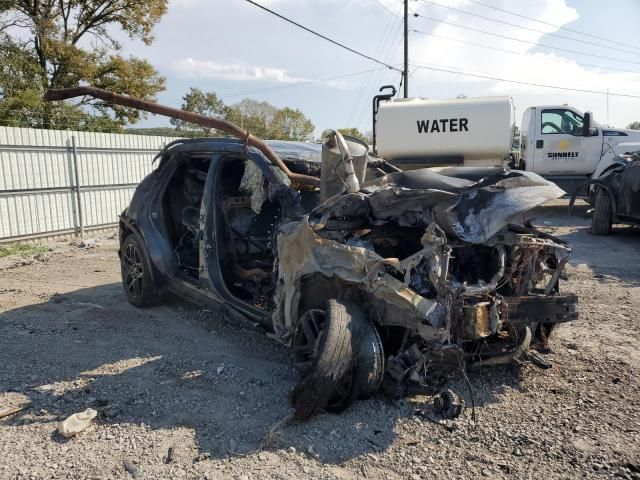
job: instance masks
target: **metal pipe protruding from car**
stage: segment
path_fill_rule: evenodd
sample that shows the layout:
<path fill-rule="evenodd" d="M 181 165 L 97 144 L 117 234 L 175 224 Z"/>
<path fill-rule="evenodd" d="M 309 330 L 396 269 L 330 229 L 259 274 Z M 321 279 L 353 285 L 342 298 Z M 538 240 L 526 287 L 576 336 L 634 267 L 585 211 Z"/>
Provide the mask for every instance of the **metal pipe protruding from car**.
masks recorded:
<path fill-rule="evenodd" d="M 44 99 L 48 101 L 60 101 L 82 96 L 89 96 L 103 100 L 108 103 L 136 109 L 151 113 L 178 119 L 188 122 L 223 131 L 239 139 L 256 148 L 266 156 L 272 163 L 283 171 L 291 181 L 295 188 L 306 190 L 314 190 L 320 187 L 320 178 L 291 172 L 284 162 L 269 146 L 266 142 L 254 136 L 248 131 L 229 121 L 163 105 L 153 102 L 122 95 L 106 90 L 88 86 L 80 86 L 71 88 L 57 89 L 52 89 L 45 92 Z"/>
<path fill-rule="evenodd" d="M 353 162 L 353 158 L 348 145 L 341 133 L 332 129 L 329 136 L 334 138 L 340 152 L 344 166 L 345 177 L 343 180 L 347 193 L 357 193 L 360 189 L 360 184 L 354 169 Z"/>

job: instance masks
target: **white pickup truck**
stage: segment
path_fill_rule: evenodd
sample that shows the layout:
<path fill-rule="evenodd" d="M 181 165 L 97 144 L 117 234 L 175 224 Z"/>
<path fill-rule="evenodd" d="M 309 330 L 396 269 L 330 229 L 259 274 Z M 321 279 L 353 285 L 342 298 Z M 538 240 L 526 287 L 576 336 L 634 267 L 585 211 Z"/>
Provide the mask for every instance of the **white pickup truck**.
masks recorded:
<path fill-rule="evenodd" d="M 616 163 L 616 155 L 640 150 L 640 131 L 626 130 L 603 127 L 594 122 L 590 112 L 585 113 L 566 105 L 547 105 L 530 107 L 525 110 L 520 129 L 520 152 L 512 152 L 512 146 L 515 128 L 515 109 L 511 97 L 482 97 L 445 100 L 413 99 L 392 99 L 391 94 L 382 94 L 375 97 L 373 110 L 374 152 L 403 169 L 457 165 L 472 166 L 504 166 L 511 160 L 511 167 L 534 172 L 554 182 L 570 194 L 581 184 L 593 178 L 598 178 Z"/>
<path fill-rule="evenodd" d="M 570 106 L 546 105 L 527 108 L 524 112 L 520 131 L 520 154 L 515 166 L 524 170 L 535 172 L 552 181 L 568 192 L 573 192 L 581 184 L 593 178 L 598 178 L 615 164 L 617 154 L 624 154 L 640 150 L 640 131 L 618 129 L 601 126 L 594 122 L 590 112 L 583 113 Z"/>

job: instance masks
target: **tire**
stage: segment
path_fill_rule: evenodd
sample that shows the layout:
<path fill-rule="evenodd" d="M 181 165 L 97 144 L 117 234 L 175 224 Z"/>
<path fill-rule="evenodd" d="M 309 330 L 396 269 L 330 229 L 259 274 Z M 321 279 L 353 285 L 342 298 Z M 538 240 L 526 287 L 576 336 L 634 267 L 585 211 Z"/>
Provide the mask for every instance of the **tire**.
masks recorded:
<path fill-rule="evenodd" d="M 301 381 L 294 390 L 291 397 L 292 405 L 295 410 L 294 419 L 301 421 L 306 421 L 324 409 L 338 386 L 352 367 L 353 358 L 352 341 L 352 316 L 348 311 L 346 305 L 332 298 L 326 304 L 324 311 L 324 319 L 318 333 L 310 360 L 311 364 Z M 300 329 L 307 312 L 299 320 Z"/>
<path fill-rule="evenodd" d="M 366 399 L 373 395 L 379 388 L 382 382 L 384 371 L 384 360 L 383 345 L 377 330 L 373 324 L 365 318 L 358 305 L 348 303 L 346 307 L 352 318 L 352 326 L 353 336 L 352 341 L 353 359 L 351 369 L 342 380 L 330 398 L 326 407 L 327 412 L 339 413 L 345 410 L 358 399 Z"/>
<path fill-rule="evenodd" d="M 141 308 L 154 306 L 162 303 L 156 289 L 151 280 L 150 271 L 150 264 L 146 250 L 135 234 L 129 234 L 124 241 L 121 250 L 121 266 L 122 282 L 128 301 L 136 307 Z"/>
<path fill-rule="evenodd" d="M 378 391 L 382 383 L 385 365 L 383 344 L 378 331 L 371 321 L 363 318 L 363 322 L 358 330 L 357 351 L 355 355 L 354 370 L 354 384 L 358 389 L 358 399 L 368 399 Z"/>
<path fill-rule="evenodd" d="M 591 223 L 590 231 L 593 235 L 602 236 L 611 235 L 612 223 L 613 211 L 611 198 L 609 194 L 606 190 L 599 188 L 595 193 L 595 206 Z"/>

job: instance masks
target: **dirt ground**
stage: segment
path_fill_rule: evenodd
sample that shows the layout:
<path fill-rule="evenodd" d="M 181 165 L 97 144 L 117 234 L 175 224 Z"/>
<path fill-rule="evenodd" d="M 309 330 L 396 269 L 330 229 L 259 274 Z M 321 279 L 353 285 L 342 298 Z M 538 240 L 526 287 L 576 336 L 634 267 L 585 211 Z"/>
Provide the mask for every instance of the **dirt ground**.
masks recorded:
<path fill-rule="evenodd" d="M 640 478 L 640 321 L 640 230 L 619 226 L 611 238 L 589 236 L 587 219 L 567 216 L 565 202 L 559 201 L 537 210 L 534 223 L 570 242 L 575 251 L 564 290 L 578 293 L 581 302 L 579 322 L 560 326 L 551 342 L 553 368 L 544 371 L 530 364 L 486 368 L 468 373 L 475 404 L 475 423 L 469 407 L 458 420 L 440 425 L 414 414 L 416 407 L 430 412 L 430 403 L 394 402 L 381 395 L 367 401 L 360 401 L 341 415 L 323 414 L 302 425 L 282 422 L 290 413 L 288 394 L 297 381 L 288 351 L 249 324 L 223 312 L 202 311 L 167 298 L 167 305 L 141 311 L 127 304 L 121 287 L 115 235 L 103 235 L 82 248 L 73 242 L 52 244 L 48 253 L 0 258 L 0 407 L 31 402 L 26 410 L 0 420 L 0 479 L 188 478 L 199 479 L 316 479 L 549 478 Z M 100 412 L 94 426 L 68 441 L 55 432 L 61 420 L 90 406 Z M 461 379 L 451 385 L 472 405 L 466 383 Z"/>

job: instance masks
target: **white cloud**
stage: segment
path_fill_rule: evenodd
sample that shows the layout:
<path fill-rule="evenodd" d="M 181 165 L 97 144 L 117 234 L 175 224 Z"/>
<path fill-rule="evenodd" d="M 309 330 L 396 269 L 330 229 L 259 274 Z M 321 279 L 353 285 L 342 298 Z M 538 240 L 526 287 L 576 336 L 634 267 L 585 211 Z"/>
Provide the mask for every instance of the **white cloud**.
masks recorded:
<path fill-rule="evenodd" d="M 240 81 L 269 81 L 281 83 L 295 83 L 308 80 L 304 78 L 291 76 L 285 70 L 278 68 L 239 64 L 226 64 L 203 60 L 198 60 L 191 58 L 184 58 L 176 61 L 171 65 L 172 70 L 178 77 L 199 79 L 212 78 Z"/>
<path fill-rule="evenodd" d="M 462 29 L 451 25 L 426 21 L 414 21 L 415 28 L 435 35 L 462 40 L 471 44 L 451 41 L 431 36 L 413 35 L 410 57 L 413 63 L 484 76 L 585 90 L 606 91 L 635 94 L 631 86 L 640 82 L 640 73 L 628 73 L 595 67 L 601 65 L 629 71 L 640 70 L 633 65 L 575 53 L 538 47 L 530 44 Z M 416 86 L 428 96 L 438 96 L 430 86 L 452 82 L 460 92 L 472 95 L 484 94 L 513 95 L 520 113 L 534 101 L 538 103 L 555 103 L 561 97 L 580 109 L 599 109 L 600 119 L 604 122 L 605 113 L 601 106 L 602 100 L 596 95 L 548 88 L 420 69 L 413 74 Z M 450 22 L 530 42 L 609 57 L 626 58 L 624 53 L 567 40 L 524 29 L 504 26 L 458 13 L 453 14 L 434 6 L 427 11 L 420 9 L 424 14 Z M 524 15 L 558 25 L 566 25 L 579 17 L 577 11 L 567 6 L 566 0 L 538 0 L 526 3 L 518 3 L 518 11 Z M 489 16 L 537 30 L 598 43 L 605 43 L 546 25 L 500 14 L 494 11 Z M 467 1 L 459 0 L 457 5 L 466 11 L 487 15 L 488 12 Z M 631 114 L 630 108 L 620 103 L 617 108 L 618 118 L 626 120 Z M 501 8 L 513 9 L 513 2 L 502 0 L 491 3 Z M 503 51 L 475 46 L 482 45 Z M 434 0 L 444 5 L 444 0 Z M 515 53 L 505 53 L 505 49 Z"/>

